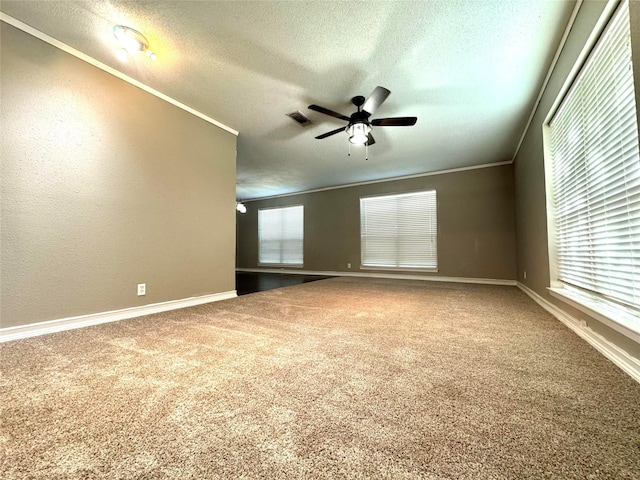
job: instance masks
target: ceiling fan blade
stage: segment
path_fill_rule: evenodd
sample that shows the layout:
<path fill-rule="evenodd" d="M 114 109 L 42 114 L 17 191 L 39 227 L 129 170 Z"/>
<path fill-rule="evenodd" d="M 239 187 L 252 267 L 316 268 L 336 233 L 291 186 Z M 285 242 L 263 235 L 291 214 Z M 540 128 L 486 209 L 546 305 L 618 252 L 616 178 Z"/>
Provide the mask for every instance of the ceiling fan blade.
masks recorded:
<path fill-rule="evenodd" d="M 417 121 L 417 117 L 394 117 L 396 118 L 391 118 L 375 119 L 371 121 L 371 125 L 378 126 L 410 126 L 415 125 Z"/>
<path fill-rule="evenodd" d="M 347 121 L 350 121 L 350 118 L 337 112 L 333 111 L 317 105 L 313 104 L 308 106 L 309 109 L 328 115 L 337 118 Z"/>
<path fill-rule="evenodd" d="M 376 142 L 372 134 L 370 132 L 368 135 L 367 145 L 370 146 L 376 143 Z"/>
<path fill-rule="evenodd" d="M 362 109 L 368 113 L 373 114 L 376 109 L 384 102 L 391 92 L 387 89 L 378 85 L 371 94 L 363 106 Z"/>
<path fill-rule="evenodd" d="M 345 131 L 345 127 L 342 127 L 331 131 L 315 137 L 317 139 L 323 139 L 325 138 L 341 132 L 343 132 Z"/>

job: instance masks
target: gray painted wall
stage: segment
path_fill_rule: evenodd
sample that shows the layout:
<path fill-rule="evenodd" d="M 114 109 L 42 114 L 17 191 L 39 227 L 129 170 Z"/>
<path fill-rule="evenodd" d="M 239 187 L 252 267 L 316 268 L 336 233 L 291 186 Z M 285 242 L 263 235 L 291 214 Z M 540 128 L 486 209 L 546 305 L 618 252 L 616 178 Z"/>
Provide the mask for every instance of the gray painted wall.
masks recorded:
<path fill-rule="evenodd" d="M 543 123 L 593 29 L 604 9 L 606 2 L 586 1 L 582 6 L 530 126 L 515 161 L 516 221 L 516 241 L 518 281 L 524 284 L 547 300 L 575 317 L 585 320 L 592 329 L 636 357 L 640 358 L 640 345 L 590 317 L 572 308 L 563 302 L 548 294 L 547 289 L 550 285 L 546 206 L 542 127 Z M 638 97 L 640 76 L 640 2 L 631 1 L 630 5 L 631 11 L 632 44 L 635 62 L 636 94 Z M 523 271 L 527 271 L 527 279 L 523 277 Z"/>
<path fill-rule="evenodd" d="M 2 165 L 0 326 L 9 327 L 201 295 L 235 290 L 235 136 L 17 29 L 2 22 L 1 35 L 1 151 Z M 147 296 L 136 296 L 136 283 L 147 283 Z"/>
<path fill-rule="evenodd" d="M 503 279 L 515 279 L 514 187 L 512 165 L 507 165 L 467 171 L 376 183 L 284 197 L 247 202 L 248 211 L 245 215 L 238 214 L 238 268 L 257 268 L 258 261 L 257 209 L 267 207 L 304 204 L 304 269 L 318 271 L 360 271 L 360 221 L 359 200 L 361 196 L 435 189 L 437 193 L 438 211 L 438 254 L 439 276 Z M 347 263 L 351 263 L 352 269 L 347 269 Z"/>

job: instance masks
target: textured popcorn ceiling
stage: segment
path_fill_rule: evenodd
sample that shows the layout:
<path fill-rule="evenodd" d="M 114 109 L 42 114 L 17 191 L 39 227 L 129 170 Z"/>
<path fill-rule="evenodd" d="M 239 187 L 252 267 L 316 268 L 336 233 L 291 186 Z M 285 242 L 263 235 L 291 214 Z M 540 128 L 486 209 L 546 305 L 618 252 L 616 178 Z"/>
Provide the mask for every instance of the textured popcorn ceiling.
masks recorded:
<path fill-rule="evenodd" d="M 240 200 L 316 188 L 511 160 L 575 2 L 552 0 L 480 0 L 348 2 L 262 1 L 255 2 L 181 1 L 1 1 L 1 11 L 239 131 L 237 166 L 237 195 Z M 353 147 L 348 158 L 346 133 L 318 141 L 312 137 L 341 126 L 343 122 L 306 109 L 313 102 L 349 115 L 354 109 L 349 100 L 354 94 L 367 96 L 379 84 L 393 92 L 373 117 L 418 116 L 416 127 L 373 127 L 377 144 L 369 148 L 369 161 L 364 160 L 364 147 Z M 111 31 L 113 24 L 125 24 L 144 32 L 158 56 L 156 63 L 142 57 L 123 64 L 116 57 L 117 46 Z M 314 124 L 303 128 L 284 114 L 300 109 Z"/>

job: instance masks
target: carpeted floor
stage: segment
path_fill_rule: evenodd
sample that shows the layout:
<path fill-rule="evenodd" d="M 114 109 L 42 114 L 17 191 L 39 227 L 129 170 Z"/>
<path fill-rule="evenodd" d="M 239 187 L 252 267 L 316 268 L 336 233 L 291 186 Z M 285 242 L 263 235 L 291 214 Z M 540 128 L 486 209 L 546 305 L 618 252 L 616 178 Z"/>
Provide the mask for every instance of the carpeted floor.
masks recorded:
<path fill-rule="evenodd" d="M 7 343 L 0 345 L 0 478 L 30 478 L 212 478 L 565 479 L 640 479 L 640 386 L 515 288 L 403 281 L 333 278 L 192 308 Z"/>

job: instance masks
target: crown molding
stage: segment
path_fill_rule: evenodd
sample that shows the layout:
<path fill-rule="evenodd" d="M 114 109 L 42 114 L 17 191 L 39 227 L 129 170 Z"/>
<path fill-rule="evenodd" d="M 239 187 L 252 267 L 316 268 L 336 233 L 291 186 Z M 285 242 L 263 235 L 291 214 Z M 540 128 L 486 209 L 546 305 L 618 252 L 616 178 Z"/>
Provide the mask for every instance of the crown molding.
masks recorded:
<path fill-rule="evenodd" d="M 569 35 L 573 27 L 578 13 L 583 3 L 583 0 L 577 0 L 575 4 L 564 32 L 550 65 L 531 112 L 512 158 L 512 163 L 516 161 L 517 156 L 539 106 L 543 95 L 546 89 Z"/>
<path fill-rule="evenodd" d="M 339 189 L 365 185 L 410 179 L 438 175 L 461 172 L 507 165 L 510 165 L 514 162 L 511 160 L 505 161 L 457 168 L 437 171 L 389 178 L 361 182 L 345 184 L 308 190 L 262 197 L 243 199 L 238 201 L 243 203 L 299 195 Z"/>
<path fill-rule="evenodd" d="M 85 54 L 66 44 L 2 12 L 0 12 L 0 20 L 17 28 L 53 46 L 122 80 L 183 110 L 236 136 L 240 133 L 239 132 L 190 107 L 167 95 L 101 62 L 90 56 Z"/>

